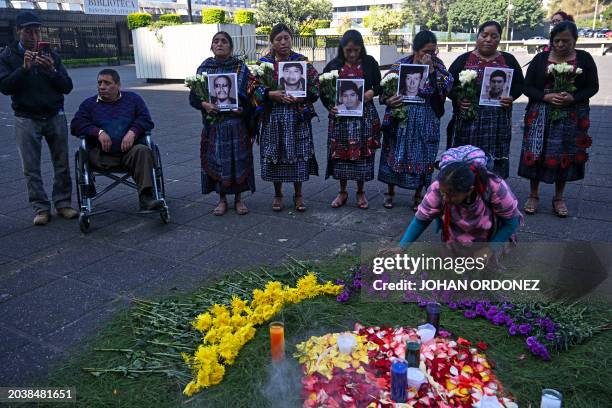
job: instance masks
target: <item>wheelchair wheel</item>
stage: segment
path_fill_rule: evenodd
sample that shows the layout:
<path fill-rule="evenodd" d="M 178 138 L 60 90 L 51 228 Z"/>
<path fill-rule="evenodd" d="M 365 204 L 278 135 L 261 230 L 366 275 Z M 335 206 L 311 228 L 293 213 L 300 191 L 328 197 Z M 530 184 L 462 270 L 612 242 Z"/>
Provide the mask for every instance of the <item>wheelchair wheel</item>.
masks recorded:
<path fill-rule="evenodd" d="M 86 213 L 82 212 L 81 212 L 79 216 L 78 221 L 80 229 L 84 234 L 88 232 L 90 225 L 90 218 Z"/>
<path fill-rule="evenodd" d="M 75 162 L 74 169 L 75 173 L 76 191 L 78 208 L 80 209 L 82 205 L 82 198 L 83 198 L 81 189 L 82 187 L 81 167 L 81 163 L 79 159 L 79 151 L 75 152 Z"/>
<path fill-rule="evenodd" d="M 167 207 L 165 207 L 160 213 L 160 217 L 164 224 L 168 224 L 170 220 L 170 216 L 169 211 Z"/>

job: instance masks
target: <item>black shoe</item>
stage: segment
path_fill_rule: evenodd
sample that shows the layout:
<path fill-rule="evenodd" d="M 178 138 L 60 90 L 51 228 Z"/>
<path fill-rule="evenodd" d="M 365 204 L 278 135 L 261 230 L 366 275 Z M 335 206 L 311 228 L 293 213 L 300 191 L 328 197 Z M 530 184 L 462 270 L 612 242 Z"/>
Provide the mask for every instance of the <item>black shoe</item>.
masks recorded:
<path fill-rule="evenodd" d="M 164 204 L 162 200 L 157 200 L 150 195 L 141 195 L 139 200 L 140 202 L 140 208 L 143 210 L 151 211 L 152 210 L 157 210 L 163 208 Z"/>

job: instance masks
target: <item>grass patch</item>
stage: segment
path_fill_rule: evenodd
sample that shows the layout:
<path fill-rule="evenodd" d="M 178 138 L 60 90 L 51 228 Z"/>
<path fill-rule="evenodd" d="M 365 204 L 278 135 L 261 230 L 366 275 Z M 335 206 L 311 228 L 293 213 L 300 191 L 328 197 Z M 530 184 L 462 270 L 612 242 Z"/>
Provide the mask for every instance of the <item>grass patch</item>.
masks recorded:
<path fill-rule="evenodd" d="M 259 328 L 253 340 L 242 349 L 235 364 L 227 368 L 223 382 L 190 398 L 184 397 L 181 393 L 184 383 L 176 378 L 157 374 L 142 374 L 134 378 L 108 373 L 96 376 L 83 372 L 82 367 L 121 367 L 126 365 L 125 353 L 95 352 L 95 348 L 134 349 L 143 338 L 136 333 L 135 310 L 123 312 L 111 323 L 81 352 L 51 374 L 46 383 L 51 386 L 76 386 L 79 406 L 93 407 L 175 407 L 179 406 L 204 407 L 264 407 L 273 406 L 270 395 L 279 390 L 270 389 L 270 371 L 267 329 Z M 538 406 L 541 389 L 547 387 L 559 389 L 564 393 L 564 407 L 609 407 L 609 385 L 612 381 L 612 335 L 609 331 L 598 334 L 583 344 L 561 353 L 553 353 L 553 362 L 546 363 L 529 355 L 522 337 L 510 337 L 504 327 L 497 327 L 482 319 L 469 320 L 463 317 L 461 312 L 444 309 L 441 322 L 442 326 L 454 334 L 474 342 L 483 341 L 489 344 L 488 357 L 496 363 L 496 374 L 506 389 L 517 398 L 520 406 Z M 424 319 L 424 311 L 414 304 L 384 303 L 365 303 L 358 296 L 343 305 L 331 298 L 318 298 L 285 308 L 281 314 L 286 326 L 287 354 L 293 354 L 295 345 L 311 336 L 350 329 L 356 321 L 366 325 L 416 326 Z M 339 257 L 311 265 L 323 280 L 340 278 L 347 269 L 359 261 L 354 257 Z M 298 375 L 299 367 L 293 358 L 288 358 L 284 373 L 296 373 L 287 382 L 283 401 L 274 400 L 275 406 L 291 407 L 300 405 Z M 182 302 L 195 301 L 202 292 L 197 291 L 170 298 Z M 603 322 L 612 320 L 612 310 L 608 307 L 597 312 L 596 318 Z M 189 370 L 178 361 L 177 368 L 188 374 Z M 282 268 L 267 270 L 273 274 L 282 272 Z M 192 310 L 194 316 L 204 310 Z"/>

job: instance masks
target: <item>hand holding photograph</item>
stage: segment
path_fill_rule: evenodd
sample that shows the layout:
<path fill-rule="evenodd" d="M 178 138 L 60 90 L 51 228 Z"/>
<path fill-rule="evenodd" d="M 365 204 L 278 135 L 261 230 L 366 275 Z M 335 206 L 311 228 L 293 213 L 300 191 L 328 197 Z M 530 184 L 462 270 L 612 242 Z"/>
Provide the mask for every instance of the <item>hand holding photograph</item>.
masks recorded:
<path fill-rule="evenodd" d="M 307 73 L 307 65 L 305 61 L 293 61 L 289 62 L 279 62 L 279 72 L 278 76 L 279 84 L 279 89 L 285 90 L 286 95 L 297 97 L 306 97 L 307 93 L 306 89 Z"/>
<path fill-rule="evenodd" d="M 238 108 L 237 79 L 236 73 L 228 73 L 224 74 L 208 74 L 208 85 L 209 89 L 210 103 L 216 104 L 220 109 L 222 111 L 227 111 Z"/>
<path fill-rule="evenodd" d="M 513 69 L 509 68 L 486 67 L 484 72 L 480 96 L 479 105 L 488 106 L 501 106 L 501 97 L 509 97 L 513 74 Z"/>
<path fill-rule="evenodd" d="M 400 69 L 400 78 L 398 82 L 398 89 L 397 93 L 402 96 L 403 102 L 414 103 L 424 103 L 425 99 L 418 95 L 420 90 L 424 87 L 428 78 L 429 70 L 429 66 L 420 64 L 401 64 Z"/>

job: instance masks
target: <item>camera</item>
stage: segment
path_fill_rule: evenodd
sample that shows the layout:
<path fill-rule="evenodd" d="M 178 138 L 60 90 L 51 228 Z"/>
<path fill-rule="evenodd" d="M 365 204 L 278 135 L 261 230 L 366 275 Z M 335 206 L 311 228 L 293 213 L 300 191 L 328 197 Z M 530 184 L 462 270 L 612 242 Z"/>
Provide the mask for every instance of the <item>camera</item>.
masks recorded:
<path fill-rule="evenodd" d="M 42 42 L 42 41 L 38 43 L 38 53 L 41 55 L 47 56 L 51 56 L 51 50 L 50 43 L 45 41 L 46 42 Z"/>

